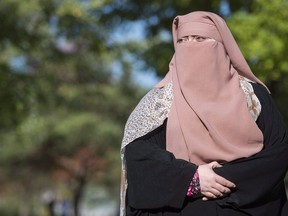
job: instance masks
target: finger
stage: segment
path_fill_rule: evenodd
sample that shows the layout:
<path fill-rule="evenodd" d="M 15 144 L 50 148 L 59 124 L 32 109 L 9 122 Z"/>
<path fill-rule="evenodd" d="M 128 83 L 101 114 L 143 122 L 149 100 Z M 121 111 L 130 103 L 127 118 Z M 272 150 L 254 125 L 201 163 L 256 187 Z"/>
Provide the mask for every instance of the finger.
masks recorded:
<path fill-rule="evenodd" d="M 211 198 L 215 198 L 223 196 L 223 193 L 220 191 L 213 188 L 209 188 L 211 189 L 204 191 L 203 195 L 205 193 L 211 194 L 210 195 Z"/>
<path fill-rule="evenodd" d="M 231 188 L 235 188 L 236 186 L 234 183 L 218 175 L 216 175 L 215 178 L 216 182 L 224 186 Z"/>
<path fill-rule="evenodd" d="M 214 168 L 221 167 L 223 166 L 216 161 L 214 161 L 210 163 L 211 167 Z"/>
<path fill-rule="evenodd" d="M 219 191 L 223 194 L 227 194 L 231 193 L 231 189 L 222 185 L 218 183 L 217 183 L 212 187 L 215 189 Z"/>
<path fill-rule="evenodd" d="M 202 192 L 202 195 L 208 199 L 215 199 L 218 197 L 216 196 L 210 192 Z"/>
<path fill-rule="evenodd" d="M 215 193 L 218 195 L 212 194 L 216 192 L 211 193 L 213 192 L 203 192 L 202 195 L 206 198 L 203 200 L 210 199 L 208 200 L 212 199 L 216 199 L 224 196 L 226 195 L 219 193 Z"/>

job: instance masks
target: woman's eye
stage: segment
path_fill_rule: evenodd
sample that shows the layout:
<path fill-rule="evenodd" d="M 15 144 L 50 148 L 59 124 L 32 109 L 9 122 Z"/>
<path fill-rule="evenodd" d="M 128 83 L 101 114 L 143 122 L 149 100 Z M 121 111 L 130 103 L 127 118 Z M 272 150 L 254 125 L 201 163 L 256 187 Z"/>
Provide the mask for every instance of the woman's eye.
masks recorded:
<path fill-rule="evenodd" d="M 200 36 L 195 36 L 195 40 L 198 42 L 201 42 L 207 39 L 206 37 Z"/>
<path fill-rule="evenodd" d="M 208 39 L 210 38 L 208 38 L 203 36 L 193 35 L 188 35 L 190 36 L 185 36 L 181 38 L 177 41 L 178 43 L 189 42 L 202 42 Z"/>
<path fill-rule="evenodd" d="M 189 41 L 189 36 L 187 36 L 180 38 L 178 41 L 178 43 L 186 42 Z"/>

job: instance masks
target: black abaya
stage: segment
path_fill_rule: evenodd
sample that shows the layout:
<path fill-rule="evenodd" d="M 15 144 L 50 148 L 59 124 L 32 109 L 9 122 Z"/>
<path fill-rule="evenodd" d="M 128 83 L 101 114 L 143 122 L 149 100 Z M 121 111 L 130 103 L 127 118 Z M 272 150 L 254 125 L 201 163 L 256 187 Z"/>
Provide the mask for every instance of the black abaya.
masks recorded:
<path fill-rule="evenodd" d="M 222 167 L 215 169 L 215 172 L 235 183 L 237 187 L 230 195 L 224 198 L 214 200 L 204 201 L 200 198 L 187 197 L 186 194 L 189 184 L 197 168 L 197 166 L 184 160 L 176 159 L 172 153 L 166 151 L 166 122 L 155 130 L 139 138 L 128 145 L 125 152 L 128 184 L 126 216 L 206 216 L 243 216 L 247 215 L 258 216 L 288 216 L 288 207 L 284 184 L 283 180 L 288 166 L 288 134 L 287 129 L 270 95 L 264 87 L 258 84 L 253 84 L 254 91 L 261 103 L 262 107 L 261 112 L 256 123 L 263 133 L 264 139 L 264 149 L 253 156 L 228 163 Z"/>

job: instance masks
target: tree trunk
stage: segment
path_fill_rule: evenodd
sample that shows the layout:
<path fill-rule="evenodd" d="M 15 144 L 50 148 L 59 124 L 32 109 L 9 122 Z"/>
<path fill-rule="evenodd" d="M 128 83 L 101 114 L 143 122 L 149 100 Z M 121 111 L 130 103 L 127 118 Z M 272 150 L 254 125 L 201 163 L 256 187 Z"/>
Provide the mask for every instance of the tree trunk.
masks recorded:
<path fill-rule="evenodd" d="M 81 200 L 83 196 L 84 192 L 84 189 L 86 185 L 87 179 L 85 173 L 84 175 L 78 176 L 78 178 L 76 180 L 76 186 L 74 190 L 73 191 L 73 206 L 74 216 L 81 216 L 80 211 L 80 206 Z"/>

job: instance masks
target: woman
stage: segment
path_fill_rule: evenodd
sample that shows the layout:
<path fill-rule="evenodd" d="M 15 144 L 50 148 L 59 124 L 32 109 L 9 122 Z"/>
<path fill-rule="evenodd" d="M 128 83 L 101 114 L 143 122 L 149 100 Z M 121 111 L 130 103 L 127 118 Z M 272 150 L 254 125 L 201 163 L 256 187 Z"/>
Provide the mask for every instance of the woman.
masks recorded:
<path fill-rule="evenodd" d="M 288 167 L 288 135 L 287 130 L 275 106 L 267 88 L 251 71 L 228 28 L 223 19 L 215 14 L 207 12 L 193 12 L 186 15 L 176 17 L 173 23 L 173 37 L 175 53 L 170 63 L 169 71 L 165 78 L 159 83 L 142 99 L 130 116 L 126 124 L 121 150 L 123 165 L 122 175 L 121 214 L 129 216 L 178 216 L 217 215 L 242 216 L 246 215 L 259 216 L 288 216 L 288 204 L 283 180 Z"/>

